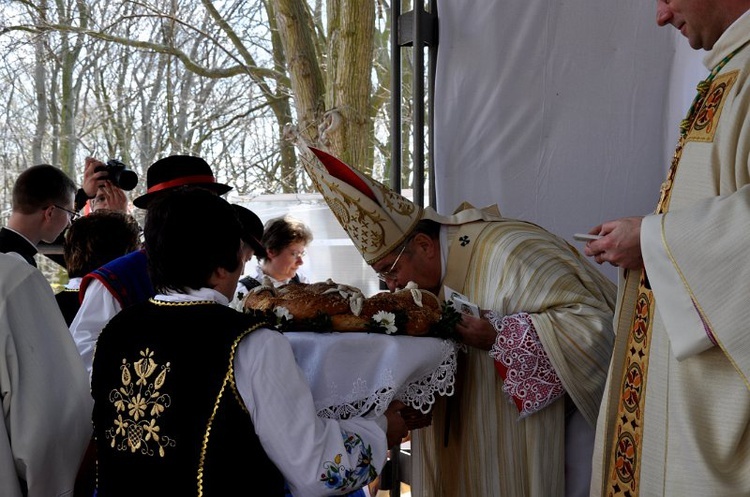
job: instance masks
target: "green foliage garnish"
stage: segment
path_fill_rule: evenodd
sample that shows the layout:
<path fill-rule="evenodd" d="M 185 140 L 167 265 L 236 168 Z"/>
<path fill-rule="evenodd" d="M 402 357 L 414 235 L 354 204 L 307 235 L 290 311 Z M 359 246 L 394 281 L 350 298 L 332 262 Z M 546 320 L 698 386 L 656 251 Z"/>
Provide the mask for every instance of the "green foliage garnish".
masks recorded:
<path fill-rule="evenodd" d="M 446 302 L 443 302 L 441 308 L 441 319 L 430 328 L 430 335 L 438 338 L 449 339 L 459 341 L 460 336 L 455 329 L 458 323 L 461 319 L 461 315 L 453 306 Z"/>

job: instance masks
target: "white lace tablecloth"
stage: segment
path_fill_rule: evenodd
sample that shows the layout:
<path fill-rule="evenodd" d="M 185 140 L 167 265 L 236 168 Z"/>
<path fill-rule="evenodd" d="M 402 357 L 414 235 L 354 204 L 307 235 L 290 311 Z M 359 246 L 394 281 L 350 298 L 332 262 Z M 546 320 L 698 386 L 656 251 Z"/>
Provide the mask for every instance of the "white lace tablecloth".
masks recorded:
<path fill-rule="evenodd" d="M 397 399 L 424 413 L 429 411 L 437 395 L 453 396 L 456 367 L 456 346 L 454 342 L 437 338 L 402 336 L 391 336 L 382 334 L 352 333 L 285 332 L 285 336 L 290 340 L 296 360 L 310 385 L 318 415 L 325 418 L 343 419 L 368 413 L 382 414 L 392 400 Z"/>

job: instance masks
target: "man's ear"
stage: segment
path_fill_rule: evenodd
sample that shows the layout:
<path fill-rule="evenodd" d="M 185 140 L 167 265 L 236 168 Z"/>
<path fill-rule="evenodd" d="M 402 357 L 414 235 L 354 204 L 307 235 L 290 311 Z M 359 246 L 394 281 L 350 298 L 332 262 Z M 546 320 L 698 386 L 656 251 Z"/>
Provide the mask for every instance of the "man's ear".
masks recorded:
<path fill-rule="evenodd" d="M 412 243 L 415 250 L 421 250 L 425 256 L 429 258 L 433 257 L 437 254 L 439 257 L 439 240 L 433 239 L 428 235 L 424 233 L 419 233 L 414 236 Z"/>
<path fill-rule="evenodd" d="M 43 218 L 44 222 L 49 222 L 54 214 L 54 210 L 57 208 L 53 205 L 51 205 L 42 210 Z"/>
<path fill-rule="evenodd" d="M 226 279 L 229 273 L 226 269 L 221 267 L 216 267 L 212 272 L 207 282 L 210 288 L 216 288 L 222 281 Z"/>

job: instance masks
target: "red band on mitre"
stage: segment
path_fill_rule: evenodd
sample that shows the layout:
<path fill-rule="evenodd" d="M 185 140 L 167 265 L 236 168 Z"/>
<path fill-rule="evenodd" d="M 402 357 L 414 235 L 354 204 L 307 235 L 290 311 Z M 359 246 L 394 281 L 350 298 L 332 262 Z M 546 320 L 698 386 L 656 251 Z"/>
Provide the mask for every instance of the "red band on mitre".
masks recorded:
<path fill-rule="evenodd" d="M 326 168 L 329 174 L 353 187 L 377 203 L 375 195 L 365 181 L 356 174 L 352 168 L 337 158 L 323 151 L 313 147 L 309 147 L 323 164 Z"/>
<path fill-rule="evenodd" d="M 154 193 L 166 189 L 190 184 L 205 183 L 216 183 L 215 178 L 211 175 L 198 175 L 194 176 L 187 176 L 160 183 L 148 188 L 147 193 Z"/>

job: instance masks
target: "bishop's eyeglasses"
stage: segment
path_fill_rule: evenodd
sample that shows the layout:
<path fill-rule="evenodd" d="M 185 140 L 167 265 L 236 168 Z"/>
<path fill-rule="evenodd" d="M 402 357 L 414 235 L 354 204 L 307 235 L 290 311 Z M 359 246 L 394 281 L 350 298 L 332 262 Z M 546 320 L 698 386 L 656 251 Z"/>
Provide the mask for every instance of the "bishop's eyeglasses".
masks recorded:
<path fill-rule="evenodd" d="M 395 279 L 396 275 L 396 267 L 405 250 L 412 238 L 409 238 L 404 242 L 402 247 L 394 261 L 388 270 L 375 273 L 380 281 L 385 282 L 390 279 Z"/>

